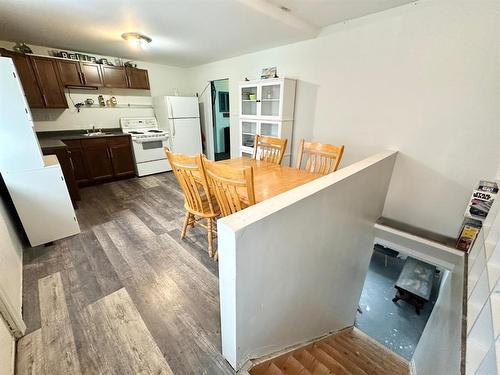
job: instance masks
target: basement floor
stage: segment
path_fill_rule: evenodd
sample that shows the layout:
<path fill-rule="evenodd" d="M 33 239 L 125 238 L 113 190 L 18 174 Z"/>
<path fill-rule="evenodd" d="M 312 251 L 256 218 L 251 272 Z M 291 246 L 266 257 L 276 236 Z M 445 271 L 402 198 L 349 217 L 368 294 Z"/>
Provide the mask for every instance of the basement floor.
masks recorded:
<path fill-rule="evenodd" d="M 221 354 L 220 322 L 217 265 L 207 254 L 206 231 L 194 227 L 185 241 L 180 240 L 180 228 L 184 217 L 183 196 L 172 173 L 141 177 L 81 189 L 82 199 L 76 212 L 83 231 L 78 235 L 58 241 L 51 246 L 28 249 L 24 257 L 23 314 L 28 334 L 18 341 L 17 374 L 180 374 L 235 374 Z"/>
<path fill-rule="evenodd" d="M 431 299 L 417 315 L 413 306 L 401 300 L 396 303 L 392 302 L 396 290 L 394 286 L 404 265 L 405 259 L 387 256 L 387 266 L 384 255 L 374 250 L 359 305 L 362 312 L 357 314 L 355 326 L 386 347 L 409 361 L 412 357 L 421 335 L 434 306 L 438 293 L 441 273 L 436 273 L 431 294 Z"/>

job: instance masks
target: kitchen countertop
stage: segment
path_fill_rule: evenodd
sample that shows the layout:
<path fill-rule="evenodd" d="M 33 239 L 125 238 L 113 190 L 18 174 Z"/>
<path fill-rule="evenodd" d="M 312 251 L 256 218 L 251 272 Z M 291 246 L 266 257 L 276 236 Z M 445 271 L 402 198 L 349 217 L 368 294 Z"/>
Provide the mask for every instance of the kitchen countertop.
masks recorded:
<path fill-rule="evenodd" d="M 85 136 L 86 130 L 51 131 L 39 132 L 36 133 L 41 147 L 43 150 L 63 148 L 67 147 L 63 141 L 67 140 L 90 139 L 107 137 L 126 136 L 130 135 L 123 133 L 120 128 L 113 128 L 111 129 L 104 129 L 105 134 L 94 136 Z"/>

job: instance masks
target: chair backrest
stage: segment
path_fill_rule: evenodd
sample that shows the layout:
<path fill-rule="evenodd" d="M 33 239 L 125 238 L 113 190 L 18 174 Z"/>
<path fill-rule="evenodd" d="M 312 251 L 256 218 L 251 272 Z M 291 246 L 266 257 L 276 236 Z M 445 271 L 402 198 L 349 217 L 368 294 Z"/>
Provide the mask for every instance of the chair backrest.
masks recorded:
<path fill-rule="evenodd" d="M 238 168 L 211 161 L 203 157 L 203 163 L 210 188 L 215 196 L 220 209 L 223 216 L 227 216 L 239 211 L 251 205 L 255 204 L 255 198 L 253 174 L 253 168 L 250 166 Z"/>
<path fill-rule="evenodd" d="M 299 144 L 298 155 L 296 164 L 296 168 L 300 169 L 304 163 L 303 169 L 309 172 L 322 174 L 325 175 L 330 173 L 336 171 L 341 160 L 344 150 L 344 145 L 338 146 L 327 144 L 323 144 L 315 142 L 307 142 L 302 138 Z"/>
<path fill-rule="evenodd" d="M 201 154 L 191 156 L 178 153 L 174 153 L 165 147 L 165 152 L 175 175 L 184 194 L 186 205 L 192 211 L 207 214 L 215 214 L 214 206 L 212 202 L 208 183 L 203 166 Z"/>
<path fill-rule="evenodd" d="M 286 148 L 287 143 L 287 139 L 283 139 L 256 135 L 255 140 L 254 149 L 254 153 L 253 158 L 257 160 L 261 160 L 277 164 L 281 164 Z"/>

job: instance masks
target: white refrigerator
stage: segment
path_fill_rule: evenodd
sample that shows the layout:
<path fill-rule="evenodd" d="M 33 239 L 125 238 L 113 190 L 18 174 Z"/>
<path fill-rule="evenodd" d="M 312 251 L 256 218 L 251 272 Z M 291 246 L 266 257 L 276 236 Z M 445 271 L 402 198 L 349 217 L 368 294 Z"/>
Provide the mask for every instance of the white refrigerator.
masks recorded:
<path fill-rule="evenodd" d="M 200 122 L 198 97 L 168 96 L 162 96 L 153 98 L 155 114 L 160 128 L 169 132 L 170 148 L 177 153 L 182 153 L 190 155 L 198 154 L 202 152 L 202 144 Z"/>
<path fill-rule="evenodd" d="M 14 65 L 10 58 L 0 57 L 0 172 L 24 229 L 31 245 L 36 246 L 79 233 L 80 229 L 65 182 L 61 167 L 55 155 L 43 156 L 34 129 L 30 111 Z"/>

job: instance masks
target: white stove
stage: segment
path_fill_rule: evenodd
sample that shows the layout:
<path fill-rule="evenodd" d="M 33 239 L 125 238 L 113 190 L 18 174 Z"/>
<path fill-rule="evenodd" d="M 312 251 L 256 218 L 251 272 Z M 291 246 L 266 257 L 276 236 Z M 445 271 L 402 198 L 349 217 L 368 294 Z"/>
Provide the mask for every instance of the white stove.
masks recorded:
<path fill-rule="evenodd" d="M 165 156 L 164 147 L 170 147 L 169 142 L 169 133 L 159 129 L 155 116 L 146 118 L 120 118 L 120 125 L 123 132 L 131 135 L 135 162 L 136 166 L 136 175 L 141 176 L 163 172 L 172 170 Z"/>

